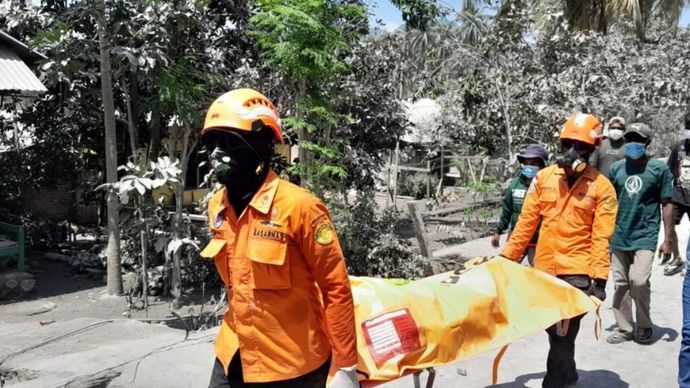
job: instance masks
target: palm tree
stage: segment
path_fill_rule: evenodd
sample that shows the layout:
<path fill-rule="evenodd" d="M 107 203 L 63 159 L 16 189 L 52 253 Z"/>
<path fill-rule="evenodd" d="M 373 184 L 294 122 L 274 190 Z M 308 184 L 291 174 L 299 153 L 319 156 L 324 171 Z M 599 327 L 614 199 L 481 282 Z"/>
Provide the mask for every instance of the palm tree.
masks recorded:
<path fill-rule="evenodd" d="M 407 63 L 400 67 L 400 80 L 402 87 L 400 98 L 415 98 L 434 90 L 441 90 L 448 81 L 456 80 L 461 73 L 466 62 L 465 54 L 468 48 L 477 44 L 488 29 L 488 16 L 484 14 L 483 9 L 471 5 L 457 13 L 455 20 L 437 19 L 423 30 L 411 29 L 396 32 L 402 35 L 402 43 Z"/>
<path fill-rule="evenodd" d="M 636 34 L 642 40 L 646 39 L 646 32 L 649 21 L 653 18 L 657 18 L 669 26 L 675 29 L 678 24 L 682 10 L 685 5 L 690 5 L 690 1 L 686 0 L 613 0 L 607 10 L 613 19 L 626 20 L 633 23 Z"/>
<path fill-rule="evenodd" d="M 678 24 L 683 7 L 690 4 L 690 0 L 612 0 L 608 2 L 604 0 L 536 0 L 533 4 L 533 14 L 538 26 L 544 23 L 545 16 L 556 11 L 562 11 L 572 30 L 579 31 L 595 31 L 606 34 L 610 26 L 615 23 L 632 23 L 636 34 L 640 40 L 645 40 L 649 21 L 653 18 L 657 18 L 674 29 Z"/>
<path fill-rule="evenodd" d="M 480 39 L 486 32 L 488 24 L 488 16 L 482 11 L 481 7 L 477 6 L 470 2 L 466 2 L 464 8 L 457 14 L 456 19 L 459 24 L 458 31 L 460 35 L 460 41 L 470 45 L 476 45 Z"/>

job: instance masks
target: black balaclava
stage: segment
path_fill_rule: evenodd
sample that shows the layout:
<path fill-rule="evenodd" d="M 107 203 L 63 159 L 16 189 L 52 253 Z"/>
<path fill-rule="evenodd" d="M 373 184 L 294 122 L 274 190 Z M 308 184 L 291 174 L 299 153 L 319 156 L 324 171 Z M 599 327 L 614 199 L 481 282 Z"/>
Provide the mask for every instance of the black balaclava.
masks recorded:
<path fill-rule="evenodd" d="M 225 131 L 213 131 L 204 135 L 204 139 L 209 155 L 210 162 L 219 182 L 225 186 L 228 199 L 234 209 L 237 216 L 239 217 L 267 176 L 273 151 L 273 144 L 270 131 L 261 130 L 257 132 Z"/>

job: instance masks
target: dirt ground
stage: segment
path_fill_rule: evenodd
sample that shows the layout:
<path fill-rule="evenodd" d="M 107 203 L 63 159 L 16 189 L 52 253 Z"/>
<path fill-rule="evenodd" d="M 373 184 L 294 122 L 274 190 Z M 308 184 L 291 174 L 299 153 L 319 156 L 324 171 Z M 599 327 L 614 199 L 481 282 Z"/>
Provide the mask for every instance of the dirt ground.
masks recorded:
<path fill-rule="evenodd" d="M 129 317 L 136 319 L 175 319 L 171 312 L 171 300 L 154 297 L 149 297 L 149 311 L 129 307 L 126 296 L 111 296 L 107 294 L 103 279 L 96 280 L 86 275 L 74 273 L 66 263 L 44 259 L 43 252 L 31 251 L 28 255 L 29 271 L 36 277 L 36 287 L 33 293 L 11 300 L 0 301 L 0 324 L 13 323 L 32 323 L 68 320 L 85 317 L 105 319 Z M 220 289 L 209 289 L 203 296 L 199 293 L 185 297 L 185 306 L 178 312 L 184 317 L 191 312 L 199 312 L 202 301 L 207 303 L 213 294 L 217 300 L 220 295 Z M 41 310 L 50 310 L 38 314 Z"/>

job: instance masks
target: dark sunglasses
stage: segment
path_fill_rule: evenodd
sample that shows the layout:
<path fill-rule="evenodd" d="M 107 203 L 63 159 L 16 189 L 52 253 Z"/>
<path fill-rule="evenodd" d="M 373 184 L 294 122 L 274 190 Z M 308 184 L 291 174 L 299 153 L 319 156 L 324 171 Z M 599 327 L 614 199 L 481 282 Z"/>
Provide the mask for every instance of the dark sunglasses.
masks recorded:
<path fill-rule="evenodd" d="M 587 143 L 581 141 L 569 139 L 562 139 L 561 142 L 562 150 L 567 150 L 571 148 L 574 148 L 576 152 L 583 152 L 591 150 L 593 146 Z"/>
<path fill-rule="evenodd" d="M 213 152 L 217 147 L 224 151 L 229 152 L 245 148 L 251 148 L 245 139 L 243 139 L 241 135 L 233 132 L 212 132 L 204 135 L 202 138 L 208 152 Z"/>

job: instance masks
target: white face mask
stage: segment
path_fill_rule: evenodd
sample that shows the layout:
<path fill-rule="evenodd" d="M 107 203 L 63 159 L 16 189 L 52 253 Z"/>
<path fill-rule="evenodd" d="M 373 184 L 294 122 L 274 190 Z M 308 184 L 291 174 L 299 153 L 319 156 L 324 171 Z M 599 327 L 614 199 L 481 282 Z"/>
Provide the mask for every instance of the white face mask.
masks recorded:
<path fill-rule="evenodd" d="M 686 139 L 690 139 L 690 129 L 685 129 L 683 132 L 683 138 Z"/>
<path fill-rule="evenodd" d="M 620 140 L 623 136 L 624 131 L 620 129 L 609 129 L 609 137 L 613 140 Z"/>

